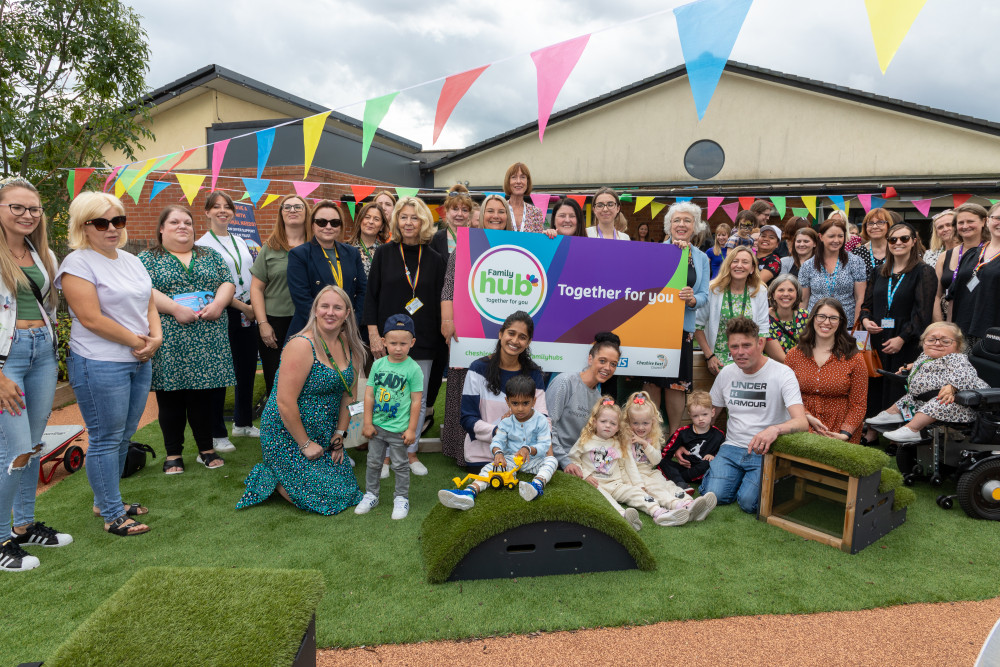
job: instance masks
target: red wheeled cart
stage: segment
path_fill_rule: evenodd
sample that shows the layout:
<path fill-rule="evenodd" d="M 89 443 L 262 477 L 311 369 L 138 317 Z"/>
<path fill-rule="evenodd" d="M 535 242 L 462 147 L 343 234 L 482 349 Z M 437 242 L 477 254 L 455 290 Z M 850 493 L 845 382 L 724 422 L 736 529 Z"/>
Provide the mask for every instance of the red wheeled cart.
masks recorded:
<path fill-rule="evenodd" d="M 39 469 L 39 482 L 46 484 L 50 482 L 60 462 L 70 474 L 82 468 L 84 461 L 84 451 L 80 446 L 71 444 L 85 433 L 85 429 L 78 425 L 63 425 L 61 426 L 47 426 L 44 432 L 42 440 L 43 444 Z M 45 463 L 52 463 L 47 475 L 45 471 Z"/>

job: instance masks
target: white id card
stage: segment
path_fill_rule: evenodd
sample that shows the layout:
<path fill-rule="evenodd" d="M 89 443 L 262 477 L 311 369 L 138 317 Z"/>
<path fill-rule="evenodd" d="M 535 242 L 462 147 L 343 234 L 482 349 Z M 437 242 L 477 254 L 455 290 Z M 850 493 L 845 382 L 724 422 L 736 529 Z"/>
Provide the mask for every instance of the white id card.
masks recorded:
<path fill-rule="evenodd" d="M 883 318 L 880 326 L 884 329 L 891 329 L 895 328 L 895 322 L 894 318 Z"/>
<path fill-rule="evenodd" d="M 348 408 L 349 410 L 349 415 L 352 417 L 357 415 L 363 413 L 364 409 L 364 401 L 358 401 L 353 403 L 349 404 Z"/>
<path fill-rule="evenodd" d="M 979 285 L 979 281 L 977 276 L 973 276 L 971 280 L 967 284 L 967 289 L 971 292 Z"/>
<path fill-rule="evenodd" d="M 412 315 L 420 309 L 423 305 L 421 301 L 415 297 L 406 304 L 405 308 L 410 315 Z"/>
<path fill-rule="evenodd" d="M 914 412 L 912 406 L 908 403 L 903 403 L 900 408 L 900 412 L 904 420 L 908 421 L 912 420 L 914 416 Z"/>

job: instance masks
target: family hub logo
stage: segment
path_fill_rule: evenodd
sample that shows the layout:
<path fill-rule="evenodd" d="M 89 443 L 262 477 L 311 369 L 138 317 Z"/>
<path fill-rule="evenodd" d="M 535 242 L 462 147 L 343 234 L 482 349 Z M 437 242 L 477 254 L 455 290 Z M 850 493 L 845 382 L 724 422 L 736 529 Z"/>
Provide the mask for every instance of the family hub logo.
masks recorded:
<path fill-rule="evenodd" d="M 519 309 L 533 316 L 545 301 L 548 283 L 544 268 L 541 263 L 533 254 L 521 247 L 505 245 L 492 248 L 480 256 L 470 271 L 469 282 L 469 292 L 475 307 L 482 316 L 496 323 L 501 323 L 512 313 Z"/>

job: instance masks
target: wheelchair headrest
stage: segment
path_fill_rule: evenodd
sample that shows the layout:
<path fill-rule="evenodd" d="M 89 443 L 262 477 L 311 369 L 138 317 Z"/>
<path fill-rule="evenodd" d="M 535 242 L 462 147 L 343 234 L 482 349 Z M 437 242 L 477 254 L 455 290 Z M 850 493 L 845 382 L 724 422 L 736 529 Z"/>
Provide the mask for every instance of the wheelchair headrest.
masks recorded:
<path fill-rule="evenodd" d="M 1000 388 L 1000 327 L 994 327 L 986 330 L 985 334 L 972 350 L 969 359 L 971 363 L 975 368 L 980 378 L 987 382 L 991 387 Z"/>
<path fill-rule="evenodd" d="M 992 357 L 1000 359 L 1000 327 L 994 327 L 986 330 L 985 334 L 977 347 L 982 347 L 983 356 Z"/>

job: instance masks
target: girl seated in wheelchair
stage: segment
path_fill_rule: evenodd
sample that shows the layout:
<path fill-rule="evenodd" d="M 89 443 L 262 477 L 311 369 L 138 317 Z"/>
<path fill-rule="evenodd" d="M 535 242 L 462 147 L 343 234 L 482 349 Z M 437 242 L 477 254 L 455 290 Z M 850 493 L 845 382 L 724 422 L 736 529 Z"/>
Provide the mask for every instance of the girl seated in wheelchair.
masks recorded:
<path fill-rule="evenodd" d="M 948 322 L 935 322 L 927 327 L 921 337 L 923 351 L 916 361 L 898 369 L 901 374 L 908 373 L 905 395 L 893 405 L 867 421 L 868 425 L 885 426 L 900 424 L 898 428 L 884 433 L 885 437 L 897 443 L 911 443 L 921 441 L 920 430 L 940 421 L 956 423 L 973 422 L 976 414 L 972 409 L 953 403 L 957 391 L 988 388 L 988 384 L 980 379 L 964 352 L 965 340 L 961 331 L 955 324 Z M 926 402 L 915 397 L 930 391 L 937 391 L 937 396 Z"/>

